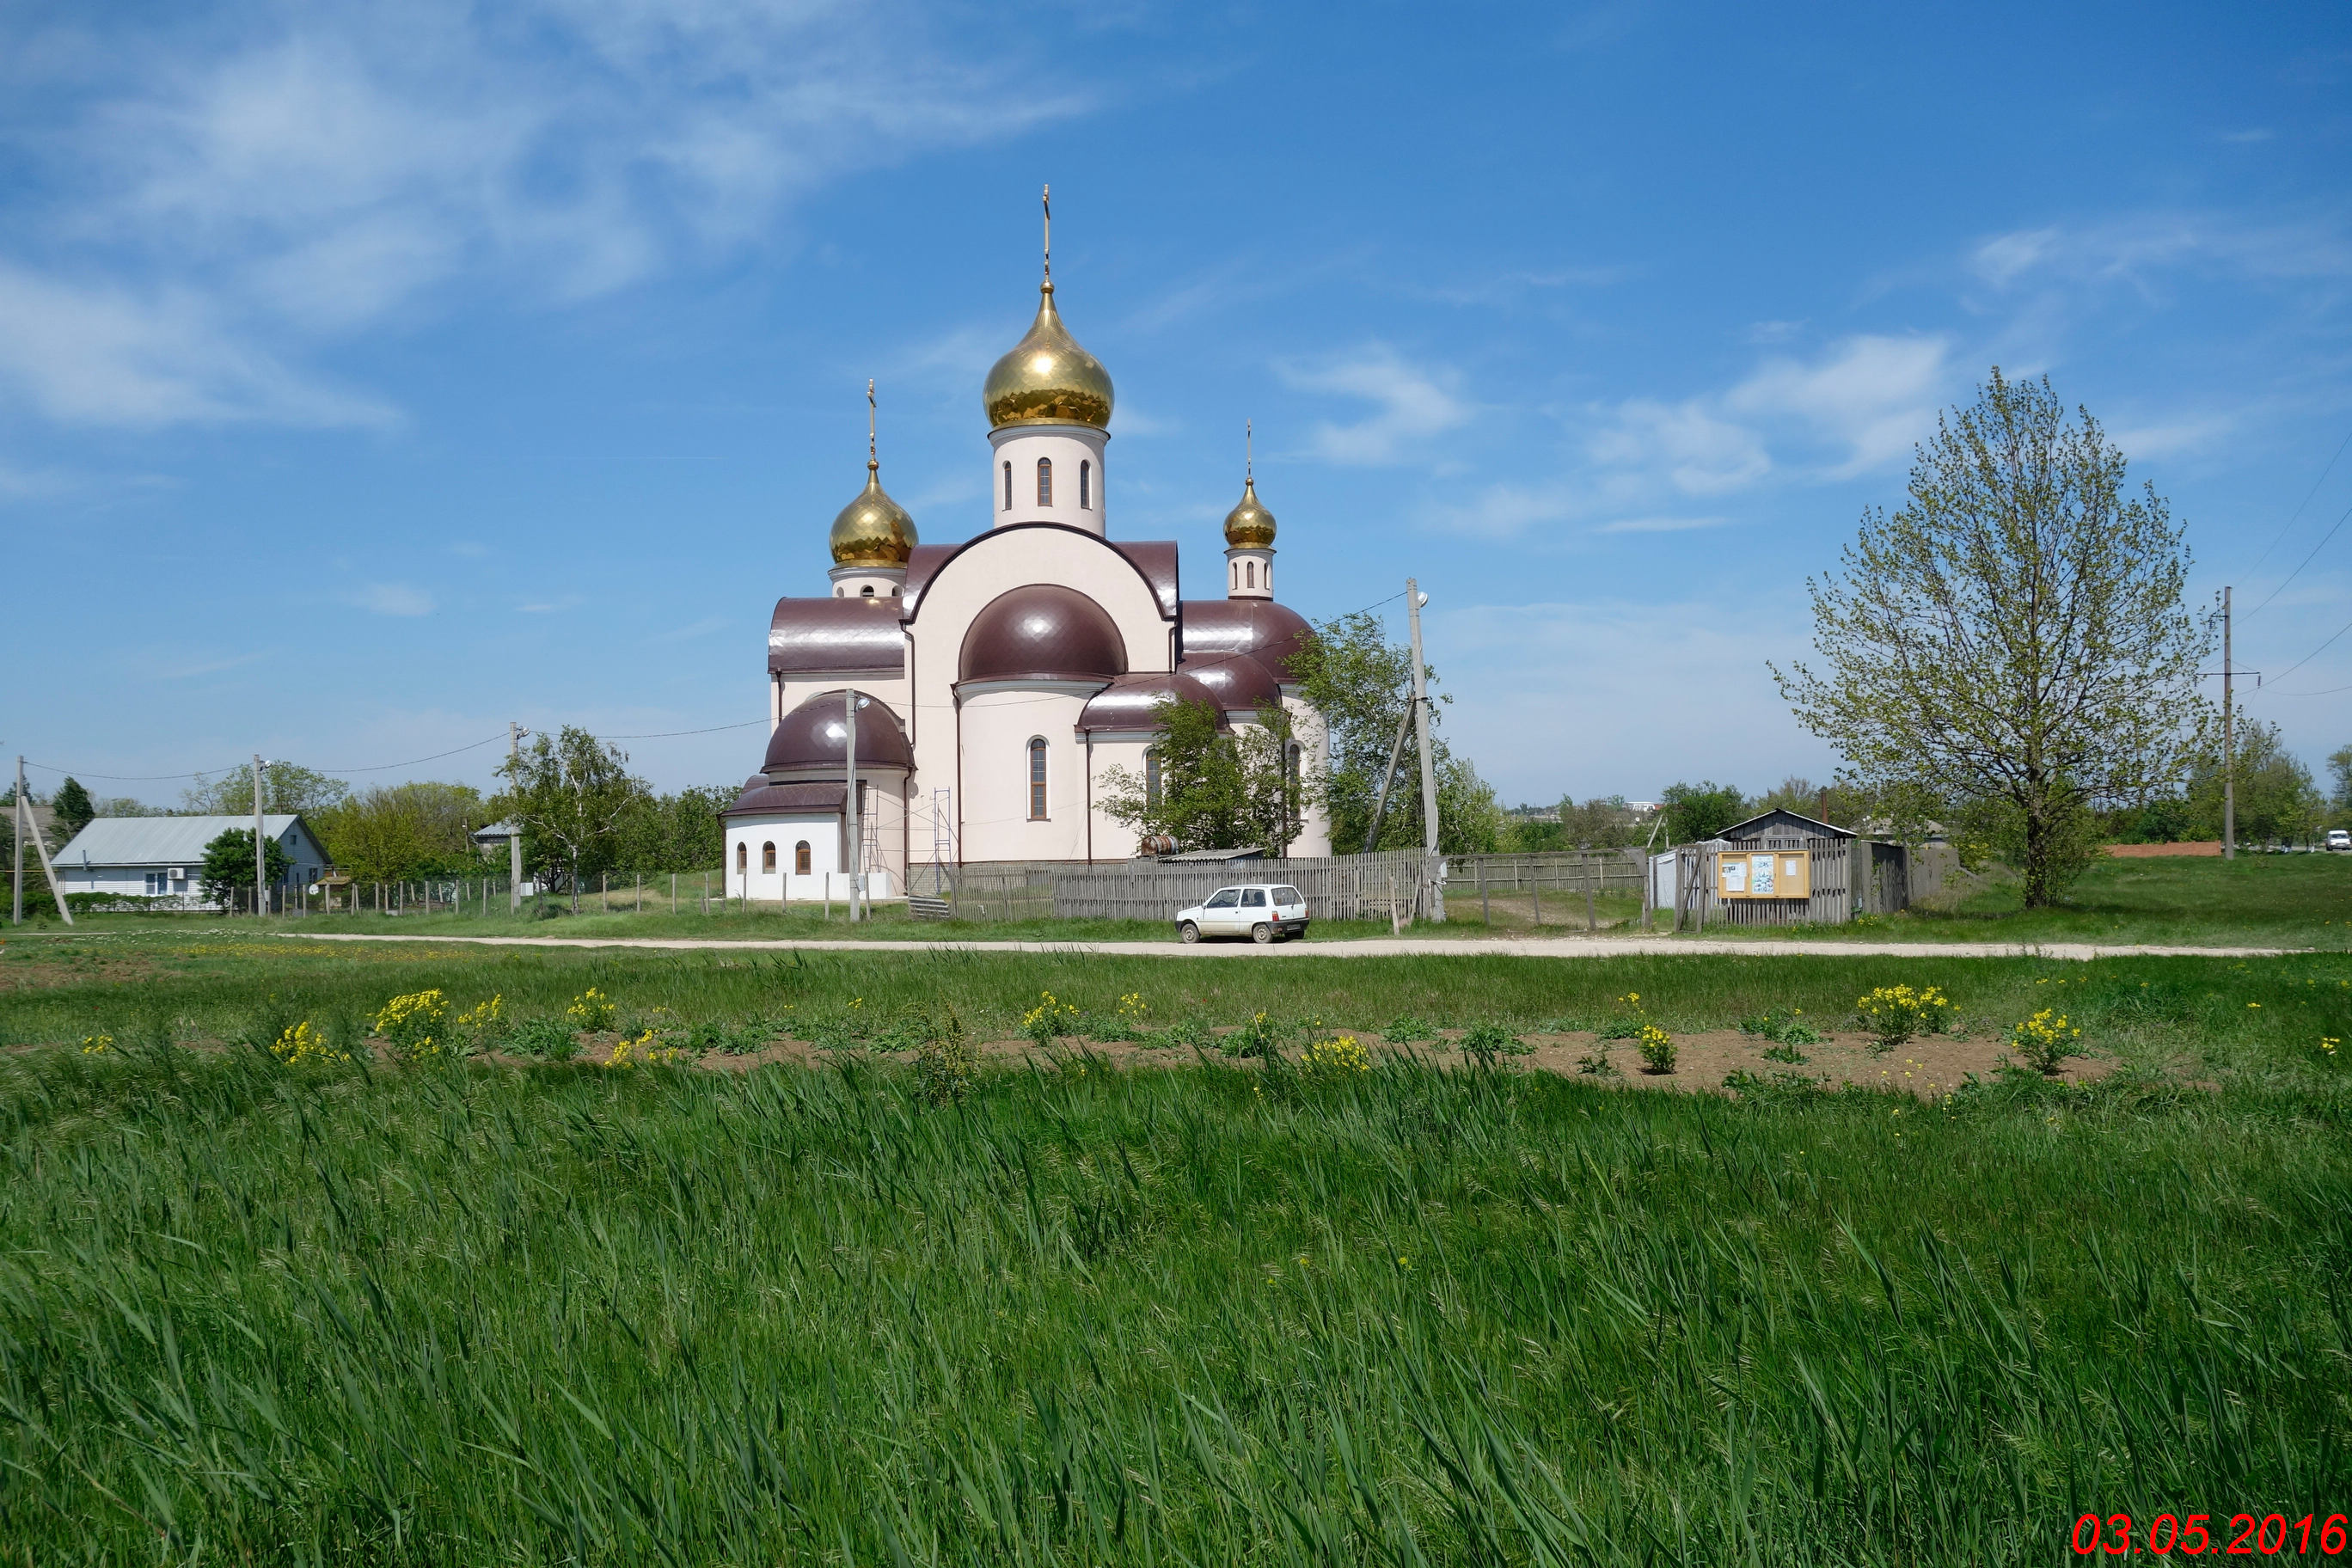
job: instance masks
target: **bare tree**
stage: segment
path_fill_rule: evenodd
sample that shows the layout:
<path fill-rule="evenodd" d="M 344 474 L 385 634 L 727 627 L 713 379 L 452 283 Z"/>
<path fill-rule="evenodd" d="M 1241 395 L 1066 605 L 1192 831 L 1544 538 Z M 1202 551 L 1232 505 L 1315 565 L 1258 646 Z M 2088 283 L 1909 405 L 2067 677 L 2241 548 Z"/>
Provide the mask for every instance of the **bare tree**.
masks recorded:
<path fill-rule="evenodd" d="M 2177 785 L 2203 750 L 2208 711 L 2195 684 L 2210 636 L 2183 603 L 2189 557 L 2165 501 L 2150 489 L 2125 494 L 2126 460 L 2085 409 L 2070 418 L 2046 383 L 2009 384 L 1996 367 L 1972 406 L 1953 410 L 1916 456 L 1906 505 L 1893 516 L 1867 511 L 1838 574 L 1808 582 L 1821 666 L 1772 670 L 1801 723 L 1840 749 L 1849 782 L 1874 793 L 1904 786 L 1951 803 L 1979 838 L 2021 871 L 2028 907 L 2051 904 L 2092 853 L 2088 809 Z"/>

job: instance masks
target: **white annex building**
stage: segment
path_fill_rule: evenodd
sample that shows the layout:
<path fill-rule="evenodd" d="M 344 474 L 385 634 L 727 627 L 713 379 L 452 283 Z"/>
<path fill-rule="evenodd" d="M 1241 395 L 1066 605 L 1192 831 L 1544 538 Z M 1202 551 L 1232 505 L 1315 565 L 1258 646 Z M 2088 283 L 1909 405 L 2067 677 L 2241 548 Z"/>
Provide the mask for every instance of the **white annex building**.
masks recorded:
<path fill-rule="evenodd" d="M 909 868 L 937 864 L 1120 860 L 1139 851 L 1136 832 L 1103 810 L 1105 772 L 1151 778 L 1156 701 L 1169 697 L 1216 705 L 1229 726 L 1255 725 L 1262 701 L 1287 707 L 1300 744 L 1318 753 L 1322 728 L 1299 698 L 1289 663 L 1311 635 L 1307 621 L 1272 598 L 1276 526 L 1249 478 L 1225 523 L 1222 597 L 1185 600 L 1180 588 L 1178 542 L 1116 538 L 1107 461 L 1114 389 L 1105 368 L 1073 339 L 1056 311 L 1049 260 L 1034 322 L 985 381 L 992 522 L 962 543 L 921 544 L 913 518 L 884 491 L 870 444 L 866 487 L 832 522 L 830 593 L 777 601 L 767 640 L 771 739 L 761 768 L 726 815 L 728 890 L 756 900 L 840 899 L 857 871 L 870 898 L 903 895 Z M 845 774 L 853 704 L 861 843 L 852 849 Z M 1294 855 L 1329 855 L 1328 822 L 1311 808 Z M 1323 758 L 1293 748 L 1293 767 L 1320 770 Z"/>
<path fill-rule="evenodd" d="M 205 898 L 200 884 L 206 847 L 225 831 L 253 829 L 251 815 L 102 817 L 92 820 L 53 857 L 54 868 L 65 894 L 176 900 L 178 908 L 199 910 L 221 909 L 220 903 Z M 284 849 L 289 860 L 287 885 L 305 884 L 324 871 L 328 857 L 307 823 L 298 815 L 268 814 L 263 819 L 263 835 Z"/>

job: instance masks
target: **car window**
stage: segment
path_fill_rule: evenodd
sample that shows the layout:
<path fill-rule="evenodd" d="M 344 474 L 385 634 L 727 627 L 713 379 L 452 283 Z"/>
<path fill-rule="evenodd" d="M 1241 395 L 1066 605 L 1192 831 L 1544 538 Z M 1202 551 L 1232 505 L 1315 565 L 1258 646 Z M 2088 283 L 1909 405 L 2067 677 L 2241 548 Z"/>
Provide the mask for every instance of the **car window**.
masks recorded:
<path fill-rule="evenodd" d="M 1238 889 L 1225 889 L 1218 891 L 1208 900 L 1204 907 L 1214 909 L 1230 908 L 1235 906 L 1238 900 Z"/>
<path fill-rule="evenodd" d="M 1304 903 L 1303 896 L 1296 887 L 1281 886 L 1273 889 L 1274 900 L 1276 904 L 1286 906 L 1296 905 Z"/>
<path fill-rule="evenodd" d="M 1244 907 L 1256 908 L 1265 907 L 1266 901 L 1265 889 L 1259 888 L 1253 888 L 1243 890 L 1242 902 Z"/>

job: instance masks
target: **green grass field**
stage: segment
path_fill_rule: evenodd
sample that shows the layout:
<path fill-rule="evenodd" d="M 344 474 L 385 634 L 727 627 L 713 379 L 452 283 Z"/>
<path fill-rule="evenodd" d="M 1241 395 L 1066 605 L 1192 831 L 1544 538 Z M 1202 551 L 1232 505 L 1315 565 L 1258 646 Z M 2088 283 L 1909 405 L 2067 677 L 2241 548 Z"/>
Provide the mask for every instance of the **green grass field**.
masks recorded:
<path fill-rule="evenodd" d="M 184 928 L 17 937 L 0 961 L 0 1562 L 399 1563 L 2047 1563 L 2080 1513 L 2341 1511 L 2352 1491 L 2352 1070 L 2320 1046 L 2352 1036 L 2352 959 L 2017 961 L 1687 955 L 1562 963 L 1488 956 L 1229 963 L 930 952 L 790 954 L 327 944 Z M 1607 1016 L 1630 990 L 1672 1029 L 1719 1027 L 1776 1005 L 1832 1017 L 1870 984 L 1938 984 L 1979 1031 L 2059 1005 L 2122 1069 L 2087 1089 L 2002 1079 L 1932 1103 L 1878 1093 L 1653 1094 L 1430 1057 L 1322 1083 L 1221 1063 L 1129 1069 L 1079 1051 L 1049 1067 L 985 1069 L 969 1100 L 934 1108 L 855 1034 L 945 1007 L 998 1032 L 1049 988 L 1099 1019 L 1139 993 L 1156 1019 L 1551 1024 Z M 750 1020 L 840 1046 L 820 1068 L 405 1066 L 375 1058 L 283 1067 L 259 1047 L 296 1019 L 352 1047 L 386 998 L 426 986 L 549 1017 L 592 984 L 642 1020 Z"/>

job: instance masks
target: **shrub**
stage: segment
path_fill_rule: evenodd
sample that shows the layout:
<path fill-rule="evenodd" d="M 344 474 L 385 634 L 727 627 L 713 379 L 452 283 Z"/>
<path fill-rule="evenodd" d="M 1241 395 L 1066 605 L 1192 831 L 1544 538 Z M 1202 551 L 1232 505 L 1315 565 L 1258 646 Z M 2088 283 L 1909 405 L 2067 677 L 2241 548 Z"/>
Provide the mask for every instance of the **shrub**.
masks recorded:
<path fill-rule="evenodd" d="M 565 1015 L 574 1030 L 588 1032 L 600 1032 L 613 1029 L 616 1019 L 618 1008 L 613 999 L 593 985 L 570 1004 Z"/>
<path fill-rule="evenodd" d="M 1166 1042 L 1172 1046 L 1198 1049 L 1204 1049 L 1215 1045 L 1218 1040 L 1213 1029 L 1205 1020 L 1189 1016 L 1176 1022 L 1166 1031 Z"/>
<path fill-rule="evenodd" d="M 1039 1048 L 1049 1048 L 1060 1036 L 1075 1033 L 1079 1014 L 1075 1006 L 1059 1001 L 1051 992 L 1042 992 L 1040 1003 L 1022 1016 L 1021 1030 Z"/>
<path fill-rule="evenodd" d="M 976 1055 L 954 1010 L 949 1006 L 918 1048 L 914 1067 L 915 1086 L 919 1100 L 936 1108 L 961 1100 L 971 1090 L 977 1070 Z"/>
<path fill-rule="evenodd" d="M 1289 1031 L 1264 1012 L 1259 1012 L 1243 1027 L 1223 1037 L 1219 1047 L 1226 1055 L 1267 1059 L 1277 1057 Z"/>
<path fill-rule="evenodd" d="M 1810 1058 L 1792 1043 L 1783 1043 L 1769 1047 L 1761 1053 L 1766 1059 L 1794 1065 L 1805 1065 Z"/>
<path fill-rule="evenodd" d="M 269 1047 L 271 1055 L 290 1067 L 308 1061 L 349 1061 L 349 1054 L 332 1048 L 321 1033 L 306 1020 L 285 1028 Z"/>
<path fill-rule="evenodd" d="M 625 1068 L 639 1065 L 665 1065 L 677 1063 L 682 1053 L 678 1047 L 661 1044 L 655 1031 L 648 1027 L 633 1037 L 617 1043 L 610 1056 L 602 1065 L 613 1068 Z"/>
<path fill-rule="evenodd" d="M 1609 1058 L 1604 1048 L 1578 1059 L 1576 1066 L 1580 1074 L 1603 1077 L 1618 1077 L 1622 1075 Z"/>
<path fill-rule="evenodd" d="M 446 997 L 439 989 L 396 996 L 386 1003 L 372 1021 L 376 1035 L 387 1042 L 398 1056 L 415 1061 L 442 1055 L 443 1025 L 447 1012 Z"/>
<path fill-rule="evenodd" d="M 1743 1033 L 1759 1036 L 1784 1047 L 1820 1044 L 1823 1037 L 1817 1029 L 1804 1020 L 1801 1009 L 1771 1009 L 1763 1014 L 1743 1019 L 1738 1026 Z"/>
<path fill-rule="evenodd" d="M 1491 1067 L 1498 1056 L 1517 1056 L 1528 1054 L 1530 1049 L 1525 1043 L 1496 1024 L 1479 1024 L 1465 1030 L 1459 1044 L 1462 1049 L 1483 1066 Z"/>
<path fill-rule="evenodd" d="M 511 1032 L 511 1026 L 503 1010 L 502 994 L 495 995 L 459 1015 L 455 1021 L 455 1028 L 470 1052 L 493 1048 Z"/>
<path fill-rule="evenodd" d="M 1384 1039 L 1390 1044 L 1403 1044 L 1417 1041 L 1434 1040 L 1439 1037 L 1437 1029 L 1428 1021 L 1416 1016 L 1407 1016 L 1397 1019 L 1382 1031 Z"/>
<path fill-rule="evenodd" d="M 1672 1037 L 1654 1024 L 1644 1022 L 1636 1037 L 1646 1072 L 1654 1074 L 1670 1074 L 1675 1072 L 1677 1052 Z"/>
<path fill-rule="evenodd" d="M 1121 994 L 1115 1016 L 1096 1025 L 1091 1031 L 1094 1037 L 1105 1041 L 1136 1042 L 1147 1038 L 1143 1026 L 1150 1017 L 1150 1008 L 1139 992 Z"/>
<path fill-rule="evenodd" d="M 2046 1007 L 2011 1027 L 2008 1043 L 2020 1058 L 2045 1077 L 2058 1074 L 2066 1059 L 2083 1055 L 2080 1027 L 2071 1026 L 2067 1017 Z"/>
<path fill-rule="evenodd" d="M 1939 1031 L 1948 1026 L 1953 1005 L 1936 986 L 1916 988 L 1900 984 L 1875 988 L 1856 1001 L 1857 1016 L 1864 1026 L 1875 1038 L 1875 1049 L 1884 1054 L 1916 1035 Z"/>
<path fill-rule="evenodd" d="M 1346 1081 L 1368 1073 L 1371 1066 L 1369 1055 L 1357 1037 L 1349 1034 L 1312 1041 L 1305 1051 L 1301 1065 L 1302 1075 L 1313 1081 Z"/>
<path fill-rule="evenodd" d="M 575 1032 L 565 1021 L 551 1018 L 537 1018 L 515 1025 L 509 1034 L 508 1043 L 515 1051 L 545 1060 L 559 1062 L 572 1059 L 579 1053 Z"/>

